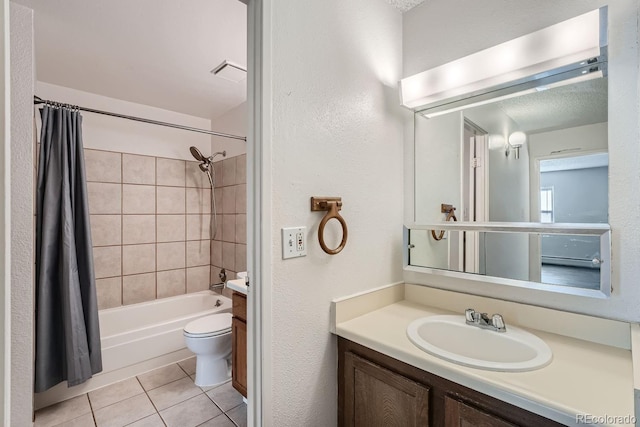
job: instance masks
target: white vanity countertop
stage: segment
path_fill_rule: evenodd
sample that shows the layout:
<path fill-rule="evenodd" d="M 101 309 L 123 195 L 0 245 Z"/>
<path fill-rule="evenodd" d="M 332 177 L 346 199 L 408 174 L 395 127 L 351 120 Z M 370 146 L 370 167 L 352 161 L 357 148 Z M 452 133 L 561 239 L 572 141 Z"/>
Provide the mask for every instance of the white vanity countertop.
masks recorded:
<path fill-rule="evenodd" d="M 444 378 L 567 425 L 586 425 L 586 422 L 579 423 L 575 416 L 582 414 L 609 418 L 596 425 L 634 425 L 618 421 L 614 417 L 631 417 L 634 413 L 634 390 L 631 351 L 625 349 L 526 328 L 547 343 L 553 352 L 553 361 L 546 367 L 531 372 L 497 372 L 475 369 L 451 363 L 422 351 L 409 341 L 406 334 L 407 325 L 417 318 L 442 314 L 461 314 L 402 300 L 342 322 L 338 319 L 334 329 L 337 335 Z"/>
<path fill-rule="evenodd" d="M 226 281 L 227 288 L 228 288 L 236 292 L 238 292 L 246 295 L 248 290 L 244 277 L 240 279 L 235 279 Z"/>

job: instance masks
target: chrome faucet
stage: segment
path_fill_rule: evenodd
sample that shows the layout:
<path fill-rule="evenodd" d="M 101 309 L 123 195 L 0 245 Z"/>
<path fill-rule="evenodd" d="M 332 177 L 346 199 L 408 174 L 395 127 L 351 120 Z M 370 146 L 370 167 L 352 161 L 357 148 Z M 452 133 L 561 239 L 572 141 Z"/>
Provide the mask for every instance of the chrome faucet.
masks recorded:
<path fill-rule="evenodd" d="M 494 314 L 490 319 L 487 313 L 477 313 L 474 309 L 470 308 L 465 310 L 465 318 L 466 324 L 484 329 L 492 330 L 498 332 L 506 332 L 506 326 L 503 317 L 499 314 Z"/>

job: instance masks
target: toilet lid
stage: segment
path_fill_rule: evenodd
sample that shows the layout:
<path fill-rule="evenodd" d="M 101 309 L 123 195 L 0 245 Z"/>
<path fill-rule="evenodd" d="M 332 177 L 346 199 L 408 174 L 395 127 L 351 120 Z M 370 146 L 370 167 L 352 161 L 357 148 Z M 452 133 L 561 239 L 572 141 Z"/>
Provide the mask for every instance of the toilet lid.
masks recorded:
<path fill-rule="evenodd" d="M 230 331 L 232 322 L 232 315 L 229 313 L 221 313 L 203 317 L 195 320 L 187 324 L 184 329 L 184 332 L 190 335 L 219 335 Z"/>

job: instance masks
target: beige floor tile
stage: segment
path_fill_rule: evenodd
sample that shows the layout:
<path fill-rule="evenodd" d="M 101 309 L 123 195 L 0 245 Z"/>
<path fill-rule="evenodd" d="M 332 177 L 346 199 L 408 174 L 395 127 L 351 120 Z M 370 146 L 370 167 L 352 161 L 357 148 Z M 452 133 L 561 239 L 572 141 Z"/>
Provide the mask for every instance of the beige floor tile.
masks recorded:
<path fill-rule="evenodd" d="M 196 366 L 196 357 L 192 357 L 179 362 L 178 363 L 183 370 L 188 374 L 186 375 L 191 375 L 195 374 Z"/>
<path fill-rule="evenodd" d="M 227 416 L 232 419 L 233 422 L 239 427 L 247 427 L 247 405 L 243 403 L 230 411 L 226 412 Z"/>
<path fill-rule="evenodd" d="M 202 394 L 171 407 L 160 412 L 163 419 L 168 427 L 195 427 L 221 414 L 220 410 L 206 395 Z"/>
<path fill-rule="evenodd" d="M 91 408 L 86 394 L 79 396 L 36 411 L 34 427 L 48 427 L 57 425 L 74 419 L 85 414 L 91 413 Z"/>
<path fill-rule="evenodd" d="M 172 364 L 146 373 L 138 376 L 138 378 L 144 389 L 148 391 L 185 377 L 187 376 L 182 369 L 176 364 Z"/>
<path fill-rule="evenodd" d="M 228 382 L 209 391 L 208 390 L 207 394 L 224 412 L 228 411 L 243 403 L 243 397 L 238 391 L 233 388 L 231 381 Z"/>
<path fill-rule="evenodd" d="M 56 427 L 95 427 L 95 423 L 92 412 L 69 421 L 64 422 L 55 426 Z"/>
<path fill-rule="evenodd" d="M 154 389 L 148 391 L 149 396 L 158 410 L 162 410 L 191 398 L 202 393 L 202 390 L 194 384 L 190 378 L 188 377 L 175 381 Z"/>
<path fill-rule="evenodd" d="M 121 427 L 142 419 L 151 415 L 156 412 L 151 402 L 145 393 L 133 397 L 103 408 L 94 412 L 96 423 L 98 427 Z"/>
<path fill-rule="evenodd" d="M 160 411 L 174 405 L 184 401 L 202 393 L 202 390 L 194 384 L 191 378 L 187 377 L 148 391 L 149 396 L 158 410 Z"/>
<path fill-rule="evenodd" d="M 137 379 L 134 377 L 96 390 L 89 393 L 89 397 L 93 411 L 94 411 L 121 401 L 137 395 L 145 392 L 144 391 Z"/>
<path fill-rule="evenodd" d="M 224 414 L 222 414 L 200 425 L 199 427 L 235 427 L 235 424 Z"/>
<path fill-rule="evenodd" d="M 127 427 L 165 427 L 165 425 L 161 418 L 159 414 L 156 413 L 140 420 L 128 425 Z"/>

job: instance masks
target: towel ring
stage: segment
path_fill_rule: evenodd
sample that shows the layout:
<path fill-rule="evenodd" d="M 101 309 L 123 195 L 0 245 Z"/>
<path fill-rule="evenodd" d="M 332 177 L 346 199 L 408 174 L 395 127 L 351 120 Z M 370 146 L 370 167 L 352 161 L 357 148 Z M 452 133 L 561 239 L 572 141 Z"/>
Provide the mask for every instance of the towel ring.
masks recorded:
<path fill-rule="evenodd" d="M 441 204 L 441 213 L 447 213 L 446 217 L 445 222 L 452 220 L 457 223 L 457 219 L 455 215 L 455 210 L 456 208 L 452 205 L 445 204 Z M 445 231 L 441 230 L 438 235 L 434 230 L 431 230 L 431 233 L 434 240 L 439 241 L 444 238 Z"/>
<path fill-rule="evenodd" d="M 346 244 L 348 236 L 348 230 L 346 222 L 339 212 L 341 210 L 342 204 L 341 198 L 333 197 L 311 197 L 311 211 L 327 211 L 327 212 L 319 224 L 318 233 L 318 237 L 319 243 L 324 252 L 331 255 L 335 255 L 342 251 Z M 325 227 L 329 220 L 334 219 L 339 221 L 341 225 L 343 234 L 341 241 L 338 247 L 334 249 L 329 248 L 324 241 L 324 235 Z"/>

